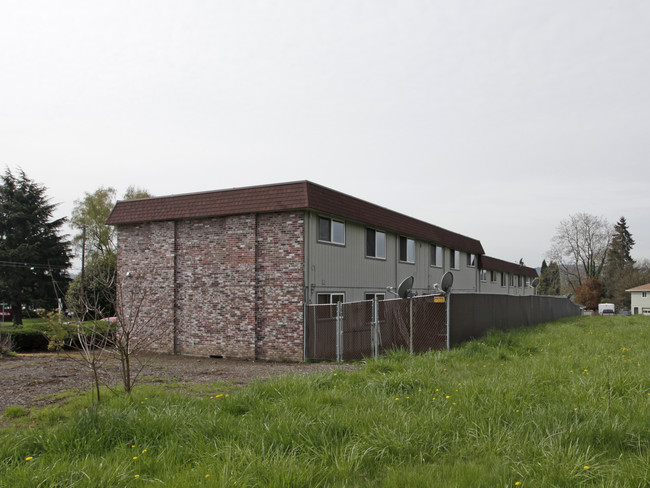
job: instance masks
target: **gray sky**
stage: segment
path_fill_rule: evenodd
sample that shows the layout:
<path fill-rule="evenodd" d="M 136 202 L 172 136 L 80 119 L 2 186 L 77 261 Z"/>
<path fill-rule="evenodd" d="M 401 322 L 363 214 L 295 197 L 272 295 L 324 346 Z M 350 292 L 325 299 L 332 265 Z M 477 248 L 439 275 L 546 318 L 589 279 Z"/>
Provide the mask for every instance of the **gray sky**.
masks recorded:
<path fill-rule="evenodd" d="M 129 184 L 144 187 L 155 196 L 307 179 L 480 240 L 489 256 L 539 267 L 560 221 L 579 211 L 605 217 L 613 223 L 624 215 L 636 243 L 633 258 L 650 258 L 650 4 L 647 0 L 341 1 L 285 0 L 281 1 L 113 0 L 109 2 L 0 0 L 0 166 L 24 169 L 29 177 L 46 186 L 52 201 L 60 203 L 58 216 L 69 215 L 75 200 L 103 185 L 115 187 L 121 195 Z"/>

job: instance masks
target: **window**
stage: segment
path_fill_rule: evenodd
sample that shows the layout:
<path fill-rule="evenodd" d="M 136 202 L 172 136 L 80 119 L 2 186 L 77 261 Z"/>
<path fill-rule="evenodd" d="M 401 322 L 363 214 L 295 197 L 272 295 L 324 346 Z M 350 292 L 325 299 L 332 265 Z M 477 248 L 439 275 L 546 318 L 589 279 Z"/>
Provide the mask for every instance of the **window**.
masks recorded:
<path fill-rule="evenodd" d="M 415 241 L 412 239 L 406 237 L 400 236 L 399 241 L 399 257 L 400 261 L 411 263 L 415 263 Z"/>
<path fill-rule="evenodd" d="M 453 269 L 460 269 L 460 252 L 456 250 L 450 249 L 450 268 Z"/>
<path fill-rule="evenodd" d="M 502 287 L 506 287 L 507 285 L 507 274 L 504 272 L 502 272 L 501 275 L 501 285 Z"/>
<path fill-rule="evenodd" d="M 345 244 L 345 226 L 344 222 L 323 217 L 319 217 L 319 241 L 337 244 Z"/>
<path fill-rule="evenodd" d="M 510 285 L 514 287 L 516 287 L 517 286 L 516 275 L 513 274 L 509 276 L 511 277 L 510 281 Z"/>
<path fill-rule="evenodd" d="M 490 280 L 492 283 L 496 283 L 497 281 L 497 272 L 493 270 L 491 271 L 490 272 Z"/>
<path fill-rule="evenodd" d="M 430 256 L 431 262 L 431 266 L 440 267 L 443 265 L 443 248 L 437 245 L 431 244 L 430 248 L 431 258 Z"/>
<path fill-rule="evenodd" d="M 385 294 L 383 293 L 366 293 L 365 296 L 365 300 L 372 300 L 376 297 L 379 300 L 384 300 Z"/>
<path fill-rule="evenodd" d="M 319 293 L 317 297 L 317 304 L 334 304 L 338 302 L 344 302 L 344 293 Z"/>
<path fill-rule="evenodd" d="M 487 281 L 487 270 L 480 270 L 480 280 L 483 281 Z"/>
<path fill-rule="evenodd" d="M 371 257 L 385 259 L 386 257 L 386 234 L 383 232 L 368 228 L 366 231 L 366 256 Z"/>
<path fill-rule="evenodd" d="M 642 293 L 642 298 L 647 298 L 647 293 L 648 292 L 644 291 Z"/>
<path fill-rule="evenodd" d="M 476 255 L 471 253 L 468 253 L 467 256 L 467 266 L 470 267 L 475 267 L 476 265 Z"/>
<path fill-rule="evenodd" d="M 517 278 L 518 283 L 517 284 L 518 287 L 522 287 L 522 276 L 520 275 L 518 275 Z"/>

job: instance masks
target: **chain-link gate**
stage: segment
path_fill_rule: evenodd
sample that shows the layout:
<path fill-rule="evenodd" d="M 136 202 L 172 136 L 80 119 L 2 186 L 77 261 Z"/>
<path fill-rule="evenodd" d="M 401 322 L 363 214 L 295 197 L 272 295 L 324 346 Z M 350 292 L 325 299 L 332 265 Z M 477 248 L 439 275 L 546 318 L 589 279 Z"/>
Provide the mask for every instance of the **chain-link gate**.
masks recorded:
<path fill-rule="evenodd" d="M 305 341 L 305 358 L 309 360 L 357 360 L 366 357 L 376 357 L 385 350 L 402 348 L 414 353 L 424 352 L 433 349 L 444 349 L 448 347 L 447 321 L 447 295 L 426 295 L 405 299 L 379 300 L 319 305 L 310 305 L 306 306 L 307 322 Z"/>

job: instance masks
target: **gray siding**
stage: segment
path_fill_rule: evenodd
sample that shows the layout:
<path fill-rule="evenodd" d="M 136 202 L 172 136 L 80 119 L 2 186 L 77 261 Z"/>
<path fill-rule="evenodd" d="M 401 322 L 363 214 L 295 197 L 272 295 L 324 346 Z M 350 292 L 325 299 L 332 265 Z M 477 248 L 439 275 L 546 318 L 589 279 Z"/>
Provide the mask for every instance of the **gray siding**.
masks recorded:
<path fill-rule="evenodd" d="M 345 301 L 357 301 L 365 299 L 365 293 L 383 293 L 390 298 L 386 291 L 387 286 L 397 286 L 402 280 L 411 275 L 415 277 L 414 288 L 420 294 L 431 292 L 435 283 L 439 283 L 444 273 L 450 270 L 449 250 L 445 249 L 443 255 L 443 265 L 439 267 L 430 266 L 430 243 L 415 239 L 415 263 L 408 263 L 399 261 L 399 234 L 386 231 L 386 259 L 366 257 L 366 226 L 350 221 L 345 221 L 345 245 L 318 242 L 319 214 L 312 212 L 306 212 L 306 267 L 305 271 L 307 287 L 306 298 L 308 303 L 316 303 L 318 293 L 345 293 Z M 467 267 L 467 254 L 461 251 L 459 269 L 453 270 L 454 278 L 454 291 L 474 292 L 478 291 L 478 267 Z"/>

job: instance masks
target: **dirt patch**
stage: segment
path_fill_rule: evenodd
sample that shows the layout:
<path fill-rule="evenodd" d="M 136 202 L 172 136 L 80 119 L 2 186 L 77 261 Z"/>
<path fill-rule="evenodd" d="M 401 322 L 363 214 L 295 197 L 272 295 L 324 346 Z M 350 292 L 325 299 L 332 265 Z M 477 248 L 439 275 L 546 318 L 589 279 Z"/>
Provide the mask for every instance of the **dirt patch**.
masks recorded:
<path fill-rule="evenodd" d="M 40 353 L 38 354 L 21 354 L 11 357 L 0 358 L 0 414 L 7 406 L 16 405 L 29 407 L 46 405 L 55 401 L 44 397 L 67 389 L 88 390 L 93 386 L 90 371 L 86 364 L 65 355 Z M 286 374 L 308 374 L 325 370 L 356 369 L 358 365 L 329 363 L 285 363 L 220 359 L 165 355 L 150 355 L 145 358 L 145 365 L 137 384 L 155 383 L 174 381 L 181 383 L 207 383 L 220 381 L 243 385 L 259 378 L 266 378 Z M 104 380 L 109 384 L 120 384 L 120 375 L 117 360 L 107 360 L 104 367 Z"/>

